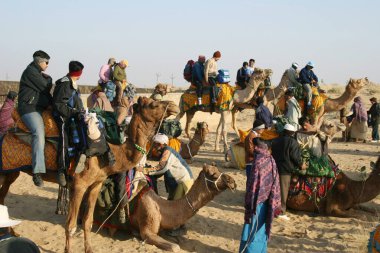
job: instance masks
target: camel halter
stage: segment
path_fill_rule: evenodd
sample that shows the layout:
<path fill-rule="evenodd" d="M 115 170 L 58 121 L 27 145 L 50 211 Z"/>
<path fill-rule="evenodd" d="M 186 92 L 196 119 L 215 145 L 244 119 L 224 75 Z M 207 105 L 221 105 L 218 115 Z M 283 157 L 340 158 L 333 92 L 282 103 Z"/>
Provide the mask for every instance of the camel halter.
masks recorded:
<path fill-rule="evenodd" d="M 224 173 L 221 173 L 219 177 L 214 181 L 207 178 L 204 172 L 205 184 L 208 191 L 208 192 L 212 193 L 211 192 L 207 184 L 207 182 L 210 182 L 214 184 L 216 189 L 217 189 L 218 193 L 220 191 L 222 191 L 218 188 L 217 183 L 221 177 Z"/>
<path fill-rule="evenodd" d="M 195 213 L 198 211 L 196 210 L 195 209 L 189 200 L 187 195 L 186 194 L 185 198 L 188 204 L 193 212 L 194 213 Z"/>

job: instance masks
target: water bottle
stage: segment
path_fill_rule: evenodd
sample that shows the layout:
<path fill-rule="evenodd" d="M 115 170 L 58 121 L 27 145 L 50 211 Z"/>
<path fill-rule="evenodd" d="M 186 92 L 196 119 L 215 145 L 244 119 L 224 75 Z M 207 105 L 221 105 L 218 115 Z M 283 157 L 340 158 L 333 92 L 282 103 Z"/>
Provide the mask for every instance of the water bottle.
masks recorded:
<path fill-rule="evenodd" d="M 72 140 L 74 144 L 78 144 L 80 141 L 79 135 L 76 124 L 74 118 L 71 118 L 71 122 L 72 120 L 70 127 L 71 128 Z"/>

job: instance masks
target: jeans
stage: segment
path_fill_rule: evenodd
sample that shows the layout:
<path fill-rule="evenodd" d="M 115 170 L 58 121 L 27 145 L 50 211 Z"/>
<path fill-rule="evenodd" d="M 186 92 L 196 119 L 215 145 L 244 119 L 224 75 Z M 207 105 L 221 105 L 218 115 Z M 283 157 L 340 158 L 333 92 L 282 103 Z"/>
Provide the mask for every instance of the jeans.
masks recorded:
<path fill-rule="evenodd" d="M 375 119 L 375 122 L 372 123 L 372 140 L 379 140 L 379 125 L 376 121 Z"/>
<path fill-rule="evenodd" d="M 201 81 L 195 81 L 196 89 L 196 93 L 198 98 L 202 98 L 203 92 L 203 85 Z"/>
<path fill-rule="evenodd" d="M 311 103 L 312 99 L 312 92 L 311 85 L 307 83 L 305 83 L 304 85 L 303 83 L 304 92 L 306 92 L 307 96 L 307 103 Z"/>
<path fill-rule="evenodd" d="M 34 174 L 39 173 L 46 173 L 45 158 L 44 154 L 45 142 L 45 132 L 44 125 L 41 113 L 37 112 L 33 112 L 22 115 L 21 118 L 24 123 L 31 132 L 32 136 L 32 168 Z"/>

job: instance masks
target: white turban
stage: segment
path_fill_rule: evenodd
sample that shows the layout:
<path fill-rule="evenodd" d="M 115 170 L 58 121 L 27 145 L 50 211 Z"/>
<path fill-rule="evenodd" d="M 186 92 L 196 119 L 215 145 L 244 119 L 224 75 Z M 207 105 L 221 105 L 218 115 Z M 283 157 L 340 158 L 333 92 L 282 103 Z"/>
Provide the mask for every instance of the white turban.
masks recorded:
<path fill-rule="evenodd" d="M 295 126 L 291 124 L 286 124 L 284 127 L 284 129 L 289 131 L 296 132 L 297 130 Z"/>
<path fill-rule="evenodd" d="M 153 141 L 157 143 L 164 144 L 166 144 L 167 145 L 169 141 L 169 138 L 164 134 L 159 133 L 157 134 L 153 137 Z"/>

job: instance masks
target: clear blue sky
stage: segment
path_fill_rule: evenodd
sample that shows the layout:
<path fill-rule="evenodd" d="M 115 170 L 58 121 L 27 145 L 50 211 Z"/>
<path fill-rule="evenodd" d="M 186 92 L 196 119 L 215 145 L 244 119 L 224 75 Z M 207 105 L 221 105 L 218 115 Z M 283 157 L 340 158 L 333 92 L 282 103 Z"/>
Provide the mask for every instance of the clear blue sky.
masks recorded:
<path fill-rule="evenodd" d="M 184 66 L 188 59 L 196 59 L 199 54 L 204 54 L 208 59 L 216 49 L 223 53 L 218 67 L 229 69 L 234 79 L 237 71 L 243 61 L 254 58 L 258 67 L 274 69 L 273 83 L 277 84 L 283 71 L 295 60 L 302 66 L 311 59 L 316 63 L 315 73 L 327 83 L 344 83 L 351 77 L 355 78 L 368 76 L 372 82 L 380 82 L 380 30 L 379 19 L 380 1 L 324 0 L 315 1 L 283 0 L 272 1 L 268 0 L 195 0 L 189 1 L 167 0 L 147 0 L 143 1 L 117 0 L 102 1 L 94 0 L 67 0 L 63 1 L 43 0 L 1 0 L 0 5 L 0 80 L 19 80 L 22 72 L 31 60 L 33 52 L 41 48 L 52 57 L 47 72 L 56 80 L 67 73 L 67 68 L 69 60 L 79 60 L 86 66 L 80 84 L 95 84 L 98 79 L 98 71 L 110 56 L 129 61 L 131 67 L 127 69 L 128 81 L 142 87 L 153 87 L 156 82 L 156 73 L 162 74 L 158 81 L 170 83 L 170 75 L 175 75 L 174 83 L 178 86 L 188 85 L 182 76 Z"/>

